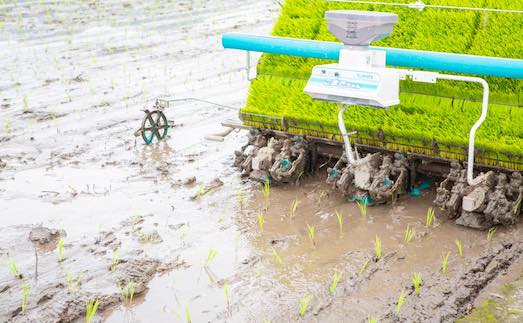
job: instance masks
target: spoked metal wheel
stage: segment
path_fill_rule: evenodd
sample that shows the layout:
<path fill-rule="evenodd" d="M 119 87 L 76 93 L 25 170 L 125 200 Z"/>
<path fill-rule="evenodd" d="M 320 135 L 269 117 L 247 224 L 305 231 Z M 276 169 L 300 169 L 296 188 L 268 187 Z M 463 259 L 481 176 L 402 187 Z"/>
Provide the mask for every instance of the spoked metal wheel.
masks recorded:
<path fill-rule="evenodd" d="M 169 125 L 166 117 L 162 111 L 158 110 L 151 111 L 145 110 L 146 115 L 143 120 L 141 129 L 138 131 L 141 131 L 142 137 L 145 143 L 148 144 L 152 143 L 156 136 L 158 142 L 162 140 L 166 137 L 168 131 Z"/>

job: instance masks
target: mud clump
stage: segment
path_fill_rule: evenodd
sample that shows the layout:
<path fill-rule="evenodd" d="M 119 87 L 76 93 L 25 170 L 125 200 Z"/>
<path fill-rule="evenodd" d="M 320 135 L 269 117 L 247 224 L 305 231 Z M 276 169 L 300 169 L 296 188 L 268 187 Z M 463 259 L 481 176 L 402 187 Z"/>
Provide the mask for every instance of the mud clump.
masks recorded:
<path fill-rule="evenodd" d="M 452 276 L 447 276 L 440 273 L 434 273 L 425 280 L 421 296 L 415 296 L 413 290 L 409 290 L 413 297 L 417 297 L 416 301 L 411 308 L 405 308 L 399 315 L 394 312 L 386 313 L 385 318 L 393 322 L 419 322 L 423 321 L 438 322 L 453 322 L 458 318 L 468 314 L 473 308 L 473 304 L 480 291 L 484 288 L 498 276 L 505 273 L 512 264 L 518 261 L 523 253 L 523 242 L 503 242 L 489 249 L 479 256 L 468 262 L 460 272 Z"/>
<path fill-rule="evenodd" d="M 121 303 L 121 288 L 132 282 L 135 287 L 134 296 L 146 292 L 148 283 L 158 273 L 178 268 L 167 261 L 167 265 L 158 260 L 138 252 L 134 247 L 122 249 L 122 240 L 128 227 L 123 225 L 116 229 L 102 233 L 91 241 L 70 242 L 64 247 L 62 260 L 58 261 L 55 250 L 41 250 L 39 246 L 52 244 L 65 235 L 63 230 L 51 229 L 44 227 L 19 226 L 0 228 L 0 243 L 7 252 L 11 261 L 16 263 L 17 269 L 23 276 L 23 280 L 6 270 L 0 273 L 0 322 L 71 322 L 79 319 L 85 315 L 87 301 L 95 299 L 99 301 L 98 314 Z M 29 294 L 24 305 L 22 289 L 29 287 Z M 180 264 L 186 264 L 182 259 L 176 258 L 174 262 Z"/>

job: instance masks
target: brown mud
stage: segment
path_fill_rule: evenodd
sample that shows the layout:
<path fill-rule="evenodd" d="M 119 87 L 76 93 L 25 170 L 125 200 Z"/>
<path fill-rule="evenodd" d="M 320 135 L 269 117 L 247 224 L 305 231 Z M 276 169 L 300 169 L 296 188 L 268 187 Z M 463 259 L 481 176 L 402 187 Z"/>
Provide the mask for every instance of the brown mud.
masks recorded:
<path fill-rule="evenodd" d="M 275 1 L 173 1 L 153 1 L 110 1 L 60 2 L 8 1 L 0 6 L 0 170 L 0 321 L 29 322 L 84 322 L 86 300 L 98 298 L 100 305 L 95 320 L 109 322 L 159 322 L 186 321 L 186 315 L 194 322 L 277 322 L 301 319 L 298 310 L 300 300 L 312 296 L 302 319 L 309 322 L 367 321 L 369 315 L 383 321 L 456 321 L 520 275 L 523 224 L 497 229 L 492 241 L 487 241 L 485 232 L 459 227 L 436 211 L 435 226 L 425 226 L 425 215 L 435 195 L 429 190 L 420 198 L 402 197 L 394 204 L 368 208 L 366 216 L 325 184 L 323 175 L 305 178 L 299 186 L 272 187 L 267 200 L 256 183 L 244 182 L 233 167 L 234 152 L 246 142 L 245 133 L 231 133 L 222 144 L 203 140 L 204 136 L 220 130 L 219 121 L 237 118 L 238 111 L 199 102 L 178 102 L 164 112 L 176 124 L 165 141 L 147 146 L 133 136 L 143 117 L 142 109 L 151 107 L 156 97 L 198 98 L 237 108 L 245 103 L 249 84 L 244 71 L 245 53 L 221 49 L 219 37 L 225 31 L 269 34 L 280 7 Z M 131 280 L 137 285 L 133 303 L 125 305 L 120 288 Z M 413 272 L 421 272 L 423 280 L 419 297 L 413 292 L 410 281 Z M 375 258 L 373 242 L 377 235 L 382 242 L 383 256 Z M 331 295 L 329 288 L 334 273 L 343 275 Z M 416 230 L 411 242 L 403 242 L 406 226 Z M 447 273 L 441 273 L 441 258 L 450 251 Z M 402 289 L 407 295 L 398 315 L 396 304 Z M 26 310 L 22 312 L 23 286 L 29 287 Z M 521 299 L 521 284 L 516 284 L 510 299 Z M 334 211 L 345 215 L 341 234 Z M 316 228 L 314 245 L 309 239 L 307 225 Z M 63 261 L 58 261 L 58 240 L 63 240 Z M 18 278 L 7 268 L 14 262 L 22 278 Z M 463 258 L 458 255 L 455 239 L 463 243 Z M 294 200 L 299 201 L 293 218 L 290 209 Z M 257 221 L 261 210 L 264 220 L 263 231 Z"/>

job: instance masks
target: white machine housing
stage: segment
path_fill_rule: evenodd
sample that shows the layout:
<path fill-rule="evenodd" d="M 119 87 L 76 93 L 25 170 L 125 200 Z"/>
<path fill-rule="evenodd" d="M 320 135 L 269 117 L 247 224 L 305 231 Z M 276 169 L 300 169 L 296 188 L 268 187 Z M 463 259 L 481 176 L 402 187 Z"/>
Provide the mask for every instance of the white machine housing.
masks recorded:
<path fill-rule="evenodd" d="M 362 105 L 383 108 L 399 104 L 399 86 L 400 76 L 396 70 L 385 68 L 386 55 L 385 51 L 369 50 L 370 43 L 389 35 L 398 19 L 397 15 L 389 13 L 342 10 L 326 11 L 326 18 L 328 22 L 330 31 L 339 39 L 343 41 L 345 46 L 340 52 L 339 63 L 315 66 L 311 76 L 304 90 L 308 94 L 314 99 L 345 104 Z"/>

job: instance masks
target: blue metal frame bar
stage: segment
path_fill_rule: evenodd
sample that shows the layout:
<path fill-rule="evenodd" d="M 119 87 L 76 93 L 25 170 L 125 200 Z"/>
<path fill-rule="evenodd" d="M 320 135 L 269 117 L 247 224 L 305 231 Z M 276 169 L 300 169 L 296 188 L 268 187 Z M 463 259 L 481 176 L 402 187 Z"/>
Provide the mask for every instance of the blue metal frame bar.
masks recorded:
<path fill-rule="evenodd" d="M 387 54 L 386 64 L 392 66 L 423 69 L 456 73 L 523 79 L 523 60 L 459 54 L 379 47 L 370 46 L 374 50 L 384 50 Z M 301 57 L 334 60 L 339 60 L 339 52 L 345 46 L 341 43 L 318 41 L 290 38 L 234 33 L 227 33 L 222 35 L 222 43 L 225 48 Z"/>

